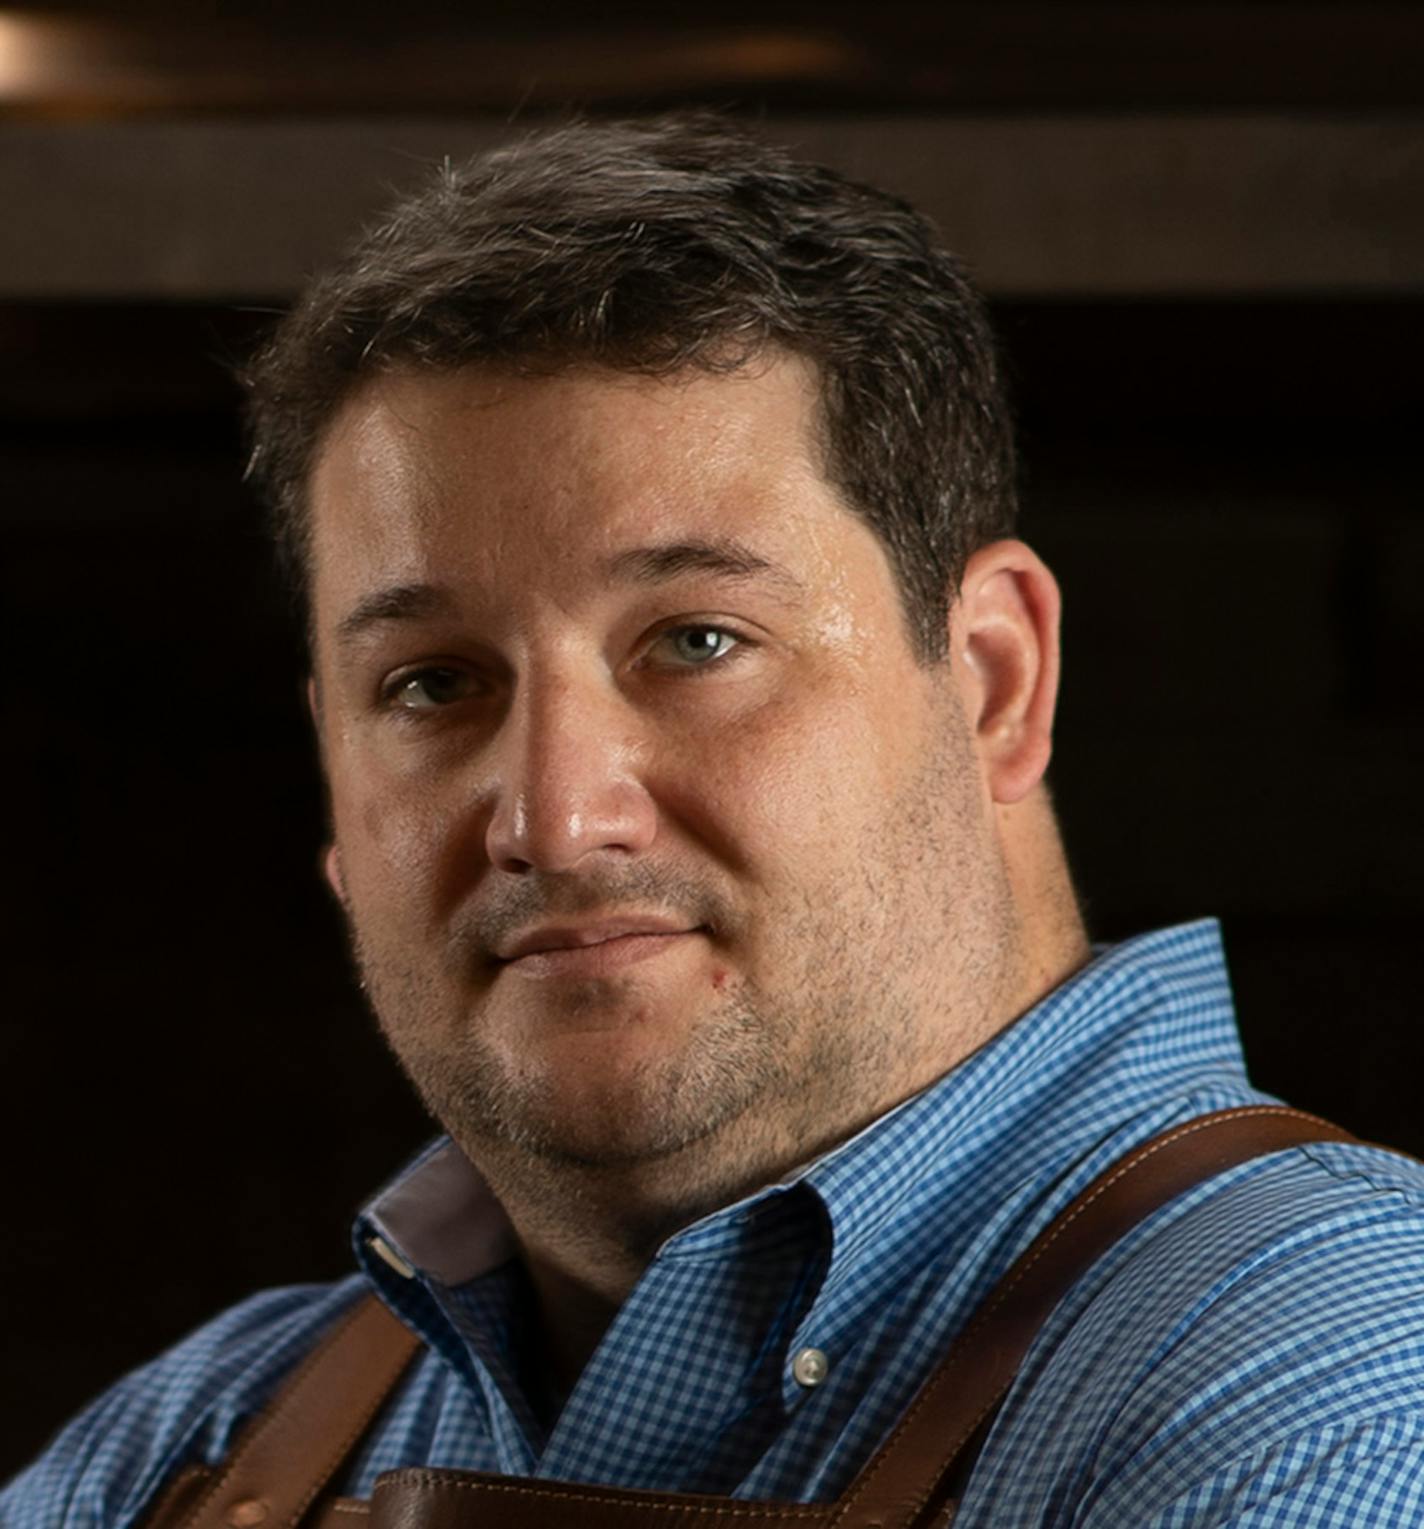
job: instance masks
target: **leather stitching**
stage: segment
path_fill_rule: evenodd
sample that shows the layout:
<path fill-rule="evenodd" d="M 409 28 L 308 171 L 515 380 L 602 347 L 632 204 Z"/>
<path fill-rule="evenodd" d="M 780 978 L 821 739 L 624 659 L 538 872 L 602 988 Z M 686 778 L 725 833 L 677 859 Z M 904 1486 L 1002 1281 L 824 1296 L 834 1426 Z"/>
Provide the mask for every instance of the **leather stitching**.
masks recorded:
<path fill-rule="evenodd" d="M 726 1504 L 660 1500 L 653 1496 L 647 1501 L 630 1501 L 627 1496 L 581 1489 L 575 1490 L 542 1489 L 519 1484 L 516 1478 L 478 1482 L 431 1472 L 400 1471 L 395 1478 L 402 1484 L 484 1493 L 496 1493 L 544 1501 L 605 1504 L 627 1508 L 639 1513 L 652 1510 L 717 1517 L 776 1519 L 796 1518 L 811 1521 L 824 1520 L 835 1505 L 807 1505 L 792 1503 L 758 1503 L 753 1501 Z"/>

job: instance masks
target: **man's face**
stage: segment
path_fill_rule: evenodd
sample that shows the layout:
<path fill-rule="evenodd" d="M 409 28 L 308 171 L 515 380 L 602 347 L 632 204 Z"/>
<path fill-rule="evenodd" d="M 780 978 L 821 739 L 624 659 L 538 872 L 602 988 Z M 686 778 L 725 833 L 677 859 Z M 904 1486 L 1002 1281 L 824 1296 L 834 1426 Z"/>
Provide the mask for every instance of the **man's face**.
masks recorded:
<path fill-rule="evenodd" d="M 431 1108 L 475 1161 L 669 1166 L 715 1198 L 841 1138 L 946 1069 L 979 1035 L 1007 977 L 1013 917 L 976 752 L 950 666 L 916 663 L 893 576 L 877 538 L 841 504 L 814 462 L 812 381 L 800 363 L 783 359 L 752 371 L 657 380 L 591 369 L 527 378 L 487 369 L 398 373 L 370 383 L 343 408 L 324 442 L 312 480 L 318 717 L 333 809 L 334 865 L 366 986 L 387 1037 Z"/>

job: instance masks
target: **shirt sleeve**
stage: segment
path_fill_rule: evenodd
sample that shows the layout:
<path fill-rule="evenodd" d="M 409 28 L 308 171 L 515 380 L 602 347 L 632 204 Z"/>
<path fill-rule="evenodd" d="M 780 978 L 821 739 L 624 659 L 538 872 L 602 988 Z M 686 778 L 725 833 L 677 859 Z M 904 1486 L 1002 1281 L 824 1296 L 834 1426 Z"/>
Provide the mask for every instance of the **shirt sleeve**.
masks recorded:
<path fill-rule="evenodd" d="M 359 1280 L 330 1287 L 295 1287 L 262 1293 L 227 1311 L 151 1363 L 126 1376 L 66 1425 L 39 1458 L 0 1491 L 0 1529 L 129 1529 L 147 1512 L 170 1479 L 187 1464 L 213 1464 L 227 1453 L 237 1432 L 358 1293 Z"/>
<path fill-rule="evenodd" d="M 966 1529 L 1007 1524 L 1044 1529 L 1207 1529 L 1211 1526 L 1354 1529 L 1424 1526 L 1424 1218 L 1418 1169 L 1371 1149 L 1333 1144 L 1298 1149 L 1247 1165 L 1193 1191 L 1127 1236 L 1074 1287 L 1036 1340 L 966 1491 L 960 1515 Z"/>
<path fill-rule="evenodd" d="M 1227 1274 L 1217 1270 L 1174 1324 L 1158 1328 L 1104 1437 L 1104 1448 L 1087 1480 L 1081 1529 L 1134 1523 L 1157 1529 L 1214 1525 L 1391 1529 L 1424 1524 L 1424 1219 L 1413 1183 L 1390 1183 L 1387 1163 L 1366 1176 L 1347 1154 L 1313 1147 L 1289 1183 L 1298 1220 L 1252 1248 L 1243 1219 L 1255 1211 L 1269 1222 L 1270 1206 L 1255 1194 L 1242 1196 L 1237 1224 L 1219 1233 L 1247 1249 Z M 1232 1209 L 1230 1199 L 1193 1223 L 1189 1217 L 1175 1251 L 1184 1265 Z"/>
<path fill-rule="evenodd" d="M 1424 1421 L 1416 1414 L 1392 1414 L 1329 1430 L 1313 1430 L 1259 1452 L 1193 1485 L 1142 1523 L 1144 1529 L 1360 1529 L 1415 1529 L 1424 1522 Z M 1083 1520 L 1083 1529 L 1102 1529 L 1127 1522 L 1114 1516 L 1122 1507 L 1103 1505 Z"/>

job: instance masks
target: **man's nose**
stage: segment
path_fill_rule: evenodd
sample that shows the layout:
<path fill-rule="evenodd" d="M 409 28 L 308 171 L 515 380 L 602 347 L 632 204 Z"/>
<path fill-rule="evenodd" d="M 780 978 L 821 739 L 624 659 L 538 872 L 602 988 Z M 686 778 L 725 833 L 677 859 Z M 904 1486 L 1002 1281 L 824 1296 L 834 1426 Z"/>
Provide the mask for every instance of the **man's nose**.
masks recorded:
<path fill-rule="evenodd" d="M 561 678 L 518 687 L 495 744 L 497 767 L 485 844 L 492 866 L 516 874 L 532 870 L 554 873 L 575 869 L 588 857 L 606 853 L 634 857 L 651 845 L 657 830 L 656 805 L 638 774 L 647 750 L 634 709 L 605 680 Z"/>

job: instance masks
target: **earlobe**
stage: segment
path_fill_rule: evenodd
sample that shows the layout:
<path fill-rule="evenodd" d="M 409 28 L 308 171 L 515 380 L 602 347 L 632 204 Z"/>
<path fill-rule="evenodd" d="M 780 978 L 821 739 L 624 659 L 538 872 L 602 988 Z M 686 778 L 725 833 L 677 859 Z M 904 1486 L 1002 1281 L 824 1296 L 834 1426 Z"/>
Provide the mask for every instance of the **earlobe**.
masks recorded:
<path fill-rule="evenodd" d="M 329 845 L 324 848 L 322 856 L 322 872 L 323 878 L 338 900 L 345 907 L 347 901 L 344 877 L 342 872 L 338 850 L 335 845 Z"/>
<path fill-rule="evenodd" d="M 346 906 L 346 889 L 338 852 L 334 844 L 326 845 L 321 854 L 321 876 L 342 906 Z M 306 697 L 308 709 L 316 733 L 319 749 L 321 745 L 320 693 L 314 676 L 309 676 L 306 685 Z"/>
<path fill-rule="evenodd" d="M 993 800 L 1004 806 L 1022 800 L 1042 778 L 1050 757 L 1059 668 L 1059 591 L 1054 577 L 1039 557 L 1021 541 L 997 541 L 978 550 L 969 560 L 953 614 L 952 637 L 961 665 L 961 691 Z"/>

